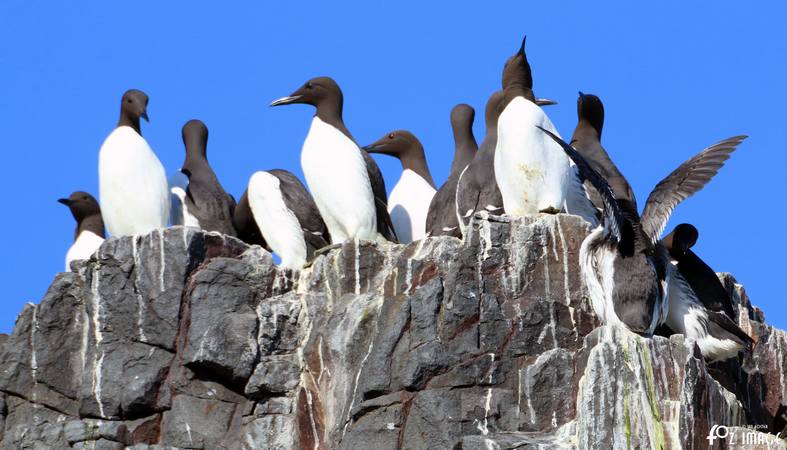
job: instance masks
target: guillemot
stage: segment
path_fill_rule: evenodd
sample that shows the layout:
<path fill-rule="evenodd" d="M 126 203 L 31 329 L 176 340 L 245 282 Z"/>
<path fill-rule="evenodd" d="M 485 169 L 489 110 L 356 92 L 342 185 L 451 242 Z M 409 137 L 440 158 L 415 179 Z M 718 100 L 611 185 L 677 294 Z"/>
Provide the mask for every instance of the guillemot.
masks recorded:
<path fill-rule="evenodd" d="M 404 130 L 397 130 L 389 133 L 362 149 L 368 152 L 389 155 L 397 158 L 402 164 L 402 174 L 390 194 L 388 201 L 388 210 L 395 230 L 400 242 L 405 244 L 424 238 L 426 234 L 426 219 L 430 203 L 436 192 L 436 188 L 427 164 L 422 144 L 411 132 Z"/>
<path fill-rule="evenodd" d="M 310 80 L 292 94 L 272 102 L 271 106 L 301 103 L 316 106 L 316 113 L 302 148 L 301 163 L 305 178 L 317 206 L 327 226 L 333 245 L 352 239 L 371 241 L 396 241 L 396 236 L 387 209 L 387 197 L 384 182 L 378 167 L 371 157 L 360 148 L 344 124 L 342 116 L 343 100 L 342 91 L 334 80 L 328 77 L 319 77 Z"/>
<path fill-rule="evenodd" d="M 99 152 L 99 192 L 101 210 L 106 227 L 111 235 L 118 236 L 144 234 L 156 229 L 165 228 L 169 219 L 170 195 L 167 179 L 162 165 L 140 132 L 140 118 L 148 120 L 147 110 L 148 96 L 141 91 L 133 89 L 126 92 L 122 97 L 120 118 L 117 126 L 104 141 Z"/>

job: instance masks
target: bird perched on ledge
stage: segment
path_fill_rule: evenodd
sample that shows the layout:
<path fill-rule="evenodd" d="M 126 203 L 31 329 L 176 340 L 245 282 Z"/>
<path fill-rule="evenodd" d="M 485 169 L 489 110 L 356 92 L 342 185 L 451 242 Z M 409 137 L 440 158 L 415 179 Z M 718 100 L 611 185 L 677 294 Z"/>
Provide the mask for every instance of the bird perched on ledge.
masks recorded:
<path fill-rule="evenodd" d="M 71 261 L 88 259 L 101 245 L 105 241 L 104 225 L 99 204 L 93 196 L 86 192 L 76 191 L 67 198 L 58 199 L 58 202 L 68 207 L 77 223 L 73 243 L 66 254 L 65 267 L 66 271 L 70 270 Z"/>
<path fill-rule="evenodd" d="M 388 210 L 397 236 L 400 242 L 405 244 L 422 239 L 426 236 L 426 219 L 430 204 L 436 192 L 435 185 L 430 173 L 421 142 L 410 132 L 405 130 L 396 130 L 387 134 L 371 144 L 362 148 L 369 153 L 377 153 L 393 156 L 400 160 L 402 167 L 402 173 L 398 181 L 392 190 L 388 202 Z"/>
<path fill-rule="evenodd" d="M 387 208 L 387 197 L 384 181 L 378 167 L 372 158 L 359 147 L 345 125 L 342 117 L 343 101 L 342 91 L 334 80 L 328 77 L 318 77 L 310 80 L 290 95 L 272 102 L 270 106 L 276 106 L 300 103 L 316 106 L 316 113 L 302 148 L 301 161 L 303 172 L 316 204 L 328 228 L 333 245 L 352 239 L 371 241 L 396 241 L 396 236 Z"/>
<path fill-rule="evenodd" d="M 620 202 L 607 182 L 587 161 L 581 154 L 553 133 L 542 128 L 544 132 L 560 145 L 577 166 L 583 178 L 589 181 L 599 194 L 603 202 L 603 222 L 584 239 L 580 252 L 580 264 L 594 310 L 604 324 L 623 326 L 639 334 L 651 335 L 659 324 L 664 323 L 673 330 L 696 342 L 705 358 L 710 361 L 725 359 L 734 356 L 744 345 L 740 330 L 726 316 L 707 310 L 698 299 L 678 270 L 672 266 L 667 249 L 658 240 L 673 210 L 678 204 L 704 187 L 713 177 L 746 136 L 737 136 L 729 138 L 707 148 L 682 164 L 658 184 L 648 197 L 642 216 L 627 202 Z"/>

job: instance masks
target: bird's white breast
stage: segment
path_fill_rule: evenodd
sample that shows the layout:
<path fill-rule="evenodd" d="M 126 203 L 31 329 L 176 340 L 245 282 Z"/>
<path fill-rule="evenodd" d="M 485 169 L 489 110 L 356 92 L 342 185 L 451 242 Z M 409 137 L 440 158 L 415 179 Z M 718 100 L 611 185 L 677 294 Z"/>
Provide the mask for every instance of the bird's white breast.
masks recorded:
<path fill-rule="evenodd" d="M 296 216 L 285 204 L 280 187 L 280 179 L 269 173 L 262 170 L 253 174 L 248 184 L 248 197 L 253 216 L 266 242 L 281 259 L 281 266 L 298 270 L 305 264 L 307 257 L 307 249 L 300 223 Z"/>
<path fill-rule="evenodd" d="M 187 193 L 189 179 L 181 172 L 177 172 L 170 176 L 168 181 L 170 189 L 171 204 L 170 211 L 170 225 L 175 226 L 179 225 L 183 226 L 200 228 L 199 220 L 189 211 L 185 200 Z"/>
<path fill-rule="evenodd" d="M 376 209 L 365 161 L 358 146 L 338 129 L 324 122 L 315 116 L 303 146 L 301 157 L 302 168 L 309 188 L 317 206 L 328 228 L 333 243 L 341 243 L 348 239 L 375 240 L 377 236 Z"/>
<path fill-rule="evenodd" d="M 82 231 L 69 249 L 66 255 L 65 268 L 66 271 L 70 271 L 70 265 L 72 261 L 88 259 L 101 245 L 104 241 L 104 238 L 90 231 Z"/>
<path fill-rule="evenodd" d="M 557 131 L 542 109 L 530 101 L 522 97 L 516 97 L 505 107 L 498 120 L 498 137 L 494 162 L 495 176 L 501 192 L 506 213 L 512 215 L 535 214 L 550 207 L 560 209 L 564 206 L 567 178 L 569 170 L 569 161 L 561 147 L 535 126 L 539 126 L 558 135 Z"/>
<path fill-rule="evenodd" d="M 388 210 L 399 241 L 404 244 L 417 240 L 423 239 L 426 235 L 425 224 L 430 203 L 436 191 L 426 180 L 412 170 L 405 169 L 391 192 L 388 202 Z"/>
<path fill-rule="evenodd" d="M 108 231 L 115 236 L 142 234 L 161 228 L 165 228 L 169 219 L 170 201 L 170 194 L 164 168 L 145 140 L 129 126 L 119 126 L 106 139 L 99 152 L 99 184 L 102 215 Z"/>

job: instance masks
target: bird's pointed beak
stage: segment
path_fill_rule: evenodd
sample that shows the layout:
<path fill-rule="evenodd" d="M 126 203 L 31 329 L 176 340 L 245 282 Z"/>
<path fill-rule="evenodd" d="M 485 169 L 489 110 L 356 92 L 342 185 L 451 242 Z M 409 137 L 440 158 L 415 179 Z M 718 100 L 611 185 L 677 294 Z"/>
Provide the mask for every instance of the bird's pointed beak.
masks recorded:
<path fill-rule="evenodd" d="M 380 149 L 383 145 L 381 144 L 370 144 L 363 147 L 361 148 L 364 150 L 369 153 L 376 153 L 376 151 Z"/>
<path fill-rule="evenodd" d="M 578 91 L 578 94 L 580 98 L 584 98 L 585 96 L 585 95 L 582 91 Z"/>
<path fill-rule="evenodd" d="M 288 104 L 297 103 L 298 101 L 302 96 L 303 95 L 293 95 L 289 96 L 283 97 L 272 102 L 269 106 L 273 107 L 274 106 L 286 105 Z"/>
<path fill-rule="evenodd" d="M 149 118 L 146 110 L 144 110 L 141 115 L 140 117 L 144 119 L 147 122 L 149 122 Z"/>
<path fill-rule="evenodd" d="M 520 50 L 520 53 L 524 56 L 525 56 L 525 52 L 526 40 L 527 36 L 525 35 L 523 38 Z"/>
<path fill-rule="evenodd" d="M 70 206 L 72 201 L 66 198 L 61 198 L 57 200 L 58 202 L 67 206 Z"/>
<path fill-rule="evenodd" d="M 546 106 L 557 105 L 558 103 L 559 102 L 550 99 L 540 98 L 536 98 L 535 103 L 539 106 Z"/>

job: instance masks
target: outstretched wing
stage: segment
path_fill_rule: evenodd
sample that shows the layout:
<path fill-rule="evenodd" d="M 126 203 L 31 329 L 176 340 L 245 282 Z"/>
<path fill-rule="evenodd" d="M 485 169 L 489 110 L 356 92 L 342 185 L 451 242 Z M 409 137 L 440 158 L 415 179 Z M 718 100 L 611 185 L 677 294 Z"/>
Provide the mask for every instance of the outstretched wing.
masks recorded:
<path fill-rule="evenodd" d="M 623 213 L 617 201 L 611 188 L 605 179 L 592 168 L 582 155 L 560 138 L 553 133 L 539 126 L 538 128 L 551 137 L 554 141 L 560 145 L 571 160 L 575 163 L 580 176 L 591 183 L 598 192 L 602 199 L 604 206 L 603 217 L 605 226 L 616 239 L 619 243 L 623 237 L 621 232 L 625 219 Z"/>
<path fill-rule="evenodd" d="M 716 174 L 737 147 L 747 136 L 740 135 L 726 139 L 705 149 L 682 164 L 669 175 L 657 184 L 647 199 L 641 219 L 641 227 L 647 239 L 654 244 L 658 241 L 674 208 L 681 202 L 703 188 Z"/>

